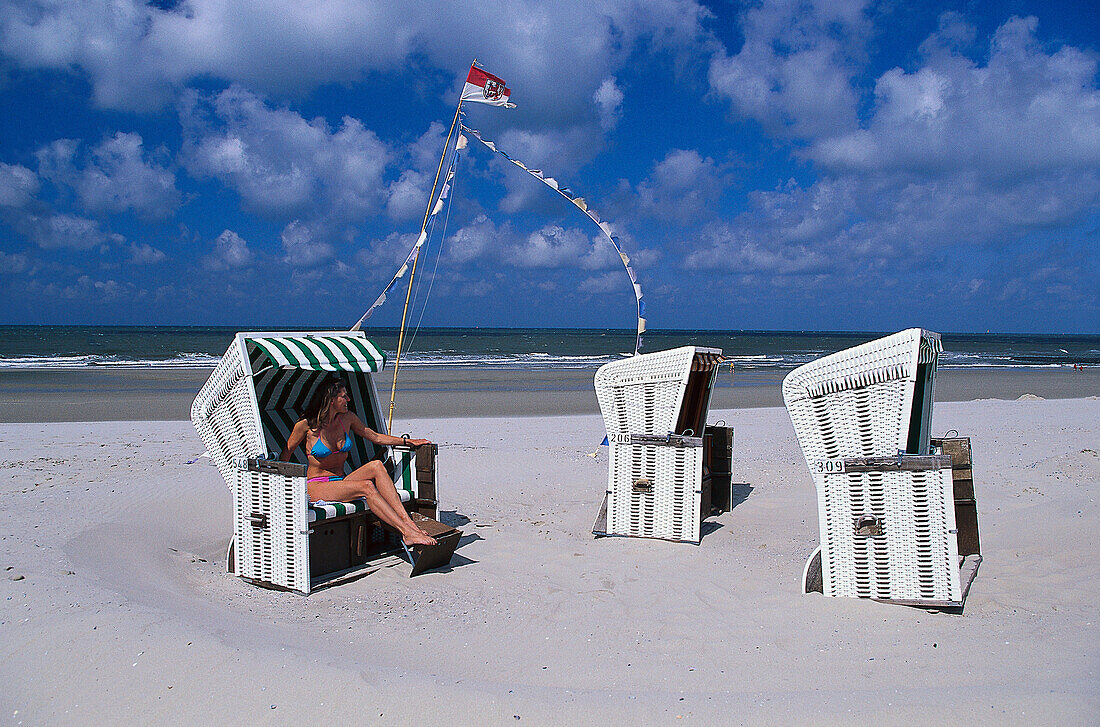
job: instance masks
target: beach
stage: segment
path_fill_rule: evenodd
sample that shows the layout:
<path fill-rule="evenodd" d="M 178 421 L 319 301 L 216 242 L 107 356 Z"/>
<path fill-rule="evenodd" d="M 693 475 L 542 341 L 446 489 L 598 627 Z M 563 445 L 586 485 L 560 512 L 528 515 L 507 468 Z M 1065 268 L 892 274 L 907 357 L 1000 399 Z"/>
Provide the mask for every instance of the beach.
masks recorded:
<path fill-rule="evenodd" d="M 254 587 L 224 572 L 233 499 L 185 416 L 206 371 L 0 372 L 0 541 L 0 686 L 0 714 L 7 724 L 283 724 L 322 721 L 382 724 L 825 724 L 1096 724 L 1100 719 L 1100 581 L 1096 581 L 1100 523 L 1100 389 L 1095 371 L 947 371 L 938 372 L 933 430 L 971 437 L 983 561 L 961 615 L 800 592 L 801 569 L 818 542 L 816 494 L 779 397 L 777 372 L 718 386 L 709 419 L 734 426 L 734 509 L 707 521 L 700 546 L 653 540 L 591 537 L 590 531 L 606 486 L 607 455 L 589 372 L 410 373 L 393 428 L 437 441 L 442 518 L 465 533 L 451 568 L 410 579 L 403 564 L 306 596 Z"/>
<path fill-rule="evenodd" d="M 123 421 L 188 420 L 194 395 L 209 376 L 210 369 L 178 369 L 92 367 L 72 370 L 26 369 L 0 369 L 0 422 Z M 593 389 L 593 370 L 577 369 L 526 370 L 479 368 L 432 369 L 411 367 L 400 370 L 394 420 L 461 417 L 534 416 L 600 413 Z M 966 401 L 991 398 L 1012 400 L 1029 394 L 1051 400 L 1100 395 L 1100 365 L 1078 371 L 1071 368 L 948 368 L 937 371 L 936 392 L 937 401 Z M 733 373 L 724 368 L 716 379 L 711 409 L 782 407 L 781 385 L 785 370 L 738 370 Z M 388 409 L 391 375 L 389 368 L 375 379 L 380 396 Z"/>

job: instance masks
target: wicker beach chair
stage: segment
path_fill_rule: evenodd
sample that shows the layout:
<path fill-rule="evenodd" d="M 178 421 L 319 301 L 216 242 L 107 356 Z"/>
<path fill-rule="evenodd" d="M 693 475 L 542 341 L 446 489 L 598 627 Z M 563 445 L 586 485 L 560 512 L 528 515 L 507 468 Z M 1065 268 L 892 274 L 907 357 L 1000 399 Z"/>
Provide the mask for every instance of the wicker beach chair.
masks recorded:
<path fill-rule="evenodd" d="M 638 355 L 602 366 L 595 375 L 594 384 L 605 423 L 609 446 L 609 471 L 606 497 L 593 530 L 594 534 L 646 537 L 700 543 L 702 521 L 713 512 L 729 510 L 733 429 L 728 427 L 707 427 L 706 419 L 722 350 L 689 346 L 676 349 Z"/>
<path fill-rule="evenodd" d="M 962 549 L 966 561 L 961 563 L 951 456 L 934 447 L 930 434 L 935 373 L 941 344 L 939 335 L 916 327 L 836 353 L 798 367 L 785 377 L 782 387 L 785 404 L 817 490 L 820 545 L 808 561 L 803 577 L 803 591 L 820 591 L 829 596 L 860 597 L 923 606 L 961 607 L 981 557 L 976 551 L 976 518 L 973 523 L 974 547 Z"/>
<path fill-rule="evenodd" d="M 313 588 L 362 574 L 363 569 L 395 563 L 403 547 L 398 536 L 380 527 L 363 499 L 345 503 L 309 503 L 307 494 L 305 457 L 297 451 L 293 462 L 275 460 L 319 383 L 334 371 L 344 381 L 352 401 L 350 407 L 368 427 L 384 434 L 386 429 L 372 375 L 384 366 L 384 355 L 360 332 L 318 332 L 310 333 L 239 333 L 193 402 L 191 421 L 234 496 L 234 534 L 228 561 L 229 570 L 255 584 L 307 593 Z M 357 436 L 348 459 L 352 470 L 373 459 L 386 461 L 405 506 L 416 517 L 429 518 L 437 538 L 452 551 L 461 533 L 435 522 L 437 502 L 435 487 L 435 444 L 416 448 L 393 447 L 391 452 Z M 443 554 L 435 550 L 428 560 L 438 561 Z M 414 561 L 426 551 L 408 553 Z"/>

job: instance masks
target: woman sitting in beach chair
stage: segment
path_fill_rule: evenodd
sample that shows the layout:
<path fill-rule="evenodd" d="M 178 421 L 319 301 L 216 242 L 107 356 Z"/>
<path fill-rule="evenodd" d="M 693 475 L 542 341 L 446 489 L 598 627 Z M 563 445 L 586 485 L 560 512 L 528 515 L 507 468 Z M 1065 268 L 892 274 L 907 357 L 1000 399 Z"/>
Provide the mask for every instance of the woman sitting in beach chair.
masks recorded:
<path fill-rule="evenodd" d="M 294 425 L 285 448 L 280 455 L 281 461 L 289 461 L 296 448 L 304 444 L 307 455 L 307 489 L 310 502 L 323 501 L 345 502 L 365 498 L 370 509 L 380 520 L 396 529 L 407 545 L 435 545 L 436 541 L 415 524 L 405 509 L 385 465 L 379 460 L 373 460 L 345 475 L 345 465 L 352 446 L 352 434 L 357 435 L 382 446 L 429 444 L 429 440 L 401 438 L 381 434 L 365 426 L 358 416 L 348 410 L 350 399 L 345 384 L 337 378 L 325 380 L 317 389 L 301 419 Z"/>

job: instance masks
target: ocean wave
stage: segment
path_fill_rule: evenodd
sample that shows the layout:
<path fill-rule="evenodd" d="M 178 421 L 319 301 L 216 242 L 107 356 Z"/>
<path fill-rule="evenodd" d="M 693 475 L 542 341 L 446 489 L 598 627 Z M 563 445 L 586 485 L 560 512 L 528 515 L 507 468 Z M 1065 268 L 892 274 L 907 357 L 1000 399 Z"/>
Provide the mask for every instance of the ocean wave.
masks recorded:
<path fill-rule="evenodd" d="M 181 354 L 174 357 L 163 359 L 133 359 L 111 355 L 47 356 L 0 357 L 0 369 L 50 369 L 65 370 L 91 368 L 130 369 L 213 369 L 221 358 L 207 354 Z"/>
<path fill-rule="evenodd" d="M 543 352 L 508 354 L 462 354 L 434 352 L 413 352 L 402 356 L 402 364 L 420 368 L 488 368 L 537 370 L 546 368 L 565 369 L 582 369 L 595 368 L 622 357 L 615 355 L 596 356 L 586 355 L 554 355 Z"/>
<path fill-rule="evenodd" d="M 593 370 L 607 363 L 629 357 L 629 352 L 601 354 L 573 353 L 551 353 L 546 350 L 520 352 L 458 350 L 449 345 L 432 350 L 408 352 L 402 356 L 401 365 L 420 369 L 575 370 Z M 220 360 L 220 356 L 204 352 L 183 351 L 157 357 L 131 354 L 34 355 L 0 356 L 0 370 L 27 369 L 50 370 L 105 369 L 212 369 Z M 1076 363 L 1092 366 L 1100 364 L 1096 349 L 1074 356 L 1059 355 L 1030 350 L 1012 352 L 998 351 L 946 351 L 940 356 L 939 365 L 941 369 L 1050 369 L 1067 368 Z M 824 355 L 815 346 L 802 349 L 761 353 L 727 353 L 726 363 L 741 371 L 787 371 Z M 394 358 L 392 352 L 386 351 L 387 359 L 392 364 Z"/>

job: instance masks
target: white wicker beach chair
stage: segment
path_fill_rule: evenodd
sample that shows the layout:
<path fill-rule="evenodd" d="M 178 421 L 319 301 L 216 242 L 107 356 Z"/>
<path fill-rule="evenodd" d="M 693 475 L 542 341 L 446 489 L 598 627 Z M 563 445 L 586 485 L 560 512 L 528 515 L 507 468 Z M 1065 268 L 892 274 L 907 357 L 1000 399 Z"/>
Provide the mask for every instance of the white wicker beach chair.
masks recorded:
<path fill-rule="evenodd" d="M 348 503 L 309 503 L 306 488 L 306 466 L 300 450 L 292 463 L 275 461 L 318 384 L 333 371 L 344 381 L 352 400 L 350 407 L 370 429 L 387 433 L 372 375 L 384 366 L 384 354 L 360 332 L 315 332 L 307 333 L 239 333 L 193 402 L 191 421 L 234 496 L 234 535 L 229 558 L 230 571 L 256 584 L 307 593 L 320 584 L 341 579 L 367 566 L 388 564 L 400 550 L 400 539 L 377 526 L 364 499 Z M 426 518 L 436 517 L 434 444 L 418 448 L 377 448 L 370 442 L 356 436 L 348 460 L 352 470 L 375 458 L 387 462 L 405 506 Z"/>
<path fill-rule="evenodd" d="M 609 446 L 609 474 L 605 501 L 593 530 L 595 534 L 647 537 L 700 543 L 702 520 L 715 509 L 728 511 L 730 498 L 730 457 L 732 445 L 732 428 L 705 426 L 721 349 L 689 347 L 638 355 L 602 366 L 595 375 L 594 384 L 606 427 Z"/>
<path fill-rule="evenodd" d="M 961 577 L 955 517 L 951 457 L 931 451 L 929 434 L 936 366 L 941 346 L 939 335 L 916 327 L 830 355 L 796 368 L 785 377 L 782 388 L 785 404 L 817 490 L 821 545 L 808 561 L 803 577 L 804 591 L 819 590 L 830 596 L 862 597 L 925 606 L 961 607 L 981 555 L 972 556 Z"/>

